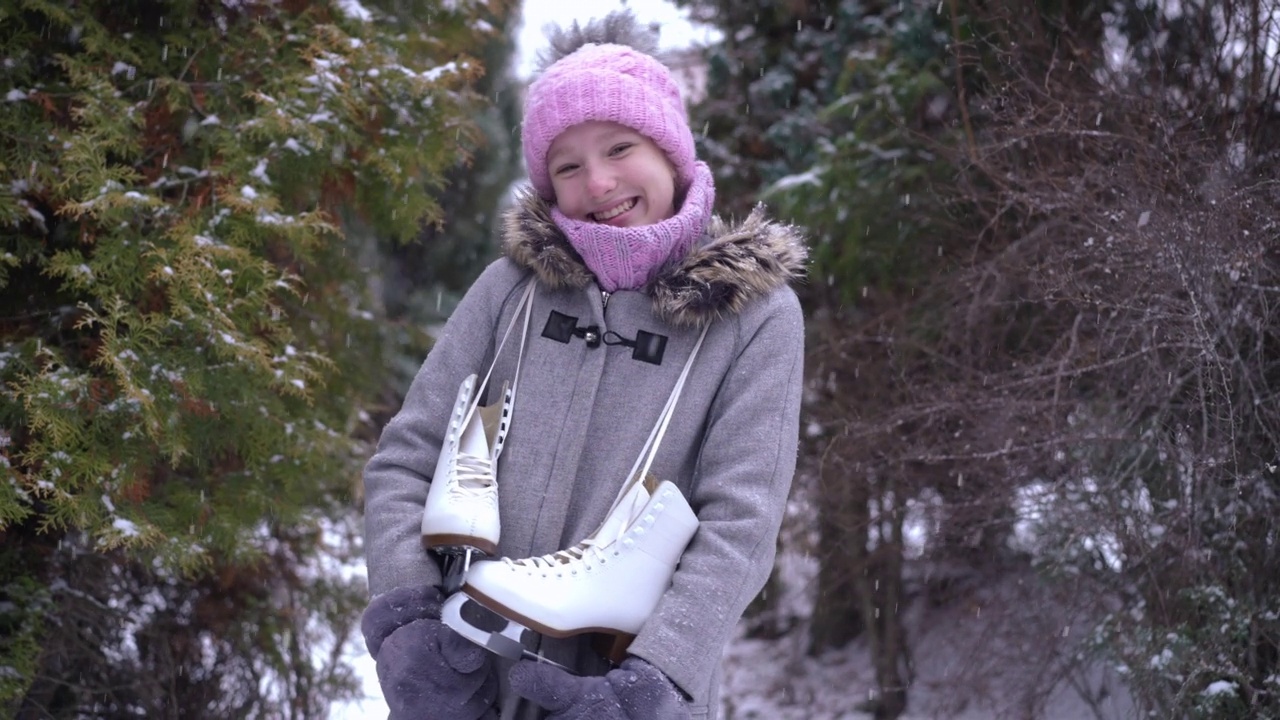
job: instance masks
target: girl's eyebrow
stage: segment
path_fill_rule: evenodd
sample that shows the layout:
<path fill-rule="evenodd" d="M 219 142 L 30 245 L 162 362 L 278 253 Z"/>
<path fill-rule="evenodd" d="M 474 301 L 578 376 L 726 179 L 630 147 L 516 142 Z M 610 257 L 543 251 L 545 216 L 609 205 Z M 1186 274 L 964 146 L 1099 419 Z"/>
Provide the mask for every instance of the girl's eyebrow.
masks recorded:
<path fill-rule="evenodd" d="M 620 137 L 631 139 L 639 135 L 637 131 L 624 127 L 620 127 L 609 131 L 602 137 L 609 142 L 614 142 Z"/>
<path fill-rule="evenodd" d="M 604 131 L 598 137 L 602 144 L 611 145 L 616 143 L 621 139 L 630 140 L 634 140 L 640 137 L 640 133 L 630 128 L 624 127 L 619 127 Z M 552 164 L 562 156 L 573 151 L 573 147 L 562 146 L 548 153 L 547 158 L 548 165 Z"/>
<path fill-rule="evenodd" d="M 548 153 L 547 158 L 548 165 L 555 163 L 564 155 L 571 152 L 573 148 L 566 148 L 562 147 Z"/>

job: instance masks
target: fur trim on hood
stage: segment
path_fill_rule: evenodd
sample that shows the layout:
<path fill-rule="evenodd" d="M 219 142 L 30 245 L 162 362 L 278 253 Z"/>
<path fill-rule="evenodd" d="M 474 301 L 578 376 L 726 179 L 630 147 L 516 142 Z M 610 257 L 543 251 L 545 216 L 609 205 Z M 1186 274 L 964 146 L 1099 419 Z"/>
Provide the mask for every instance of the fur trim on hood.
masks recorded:
<path fill-rule="evenodd" d="M 808 252 L 798 228 L 768 220 L 763 205 L 757 205 L 743 222 L 733 225 L 714 217 L 706 231 L 706 239 L 678 261 L 665 266 L 644 290 L 652 297 L 655 314 L 674 325 L 697 327 L 716 319 L 739 313 L 749 302 L 781 286 L 803 279 Z M 552 218 L 550 204 L 531 191 L 524 191 L 504 217 L 503 251 L 515 264 L 533 271 L 541 282 L 554 289 L 587 288 L 596 280 Z"/>

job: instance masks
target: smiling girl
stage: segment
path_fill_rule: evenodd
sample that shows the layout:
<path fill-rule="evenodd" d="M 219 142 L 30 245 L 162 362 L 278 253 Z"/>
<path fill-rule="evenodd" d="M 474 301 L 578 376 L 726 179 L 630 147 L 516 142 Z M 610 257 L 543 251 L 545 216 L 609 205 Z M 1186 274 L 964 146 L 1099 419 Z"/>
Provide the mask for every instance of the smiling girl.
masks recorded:
<path fill-rule="evenodd" d="M 675 215 L 676 172 L 673 164 L 654 142 L 638 132 L 618 123 L 605 121 L 588 121 L 569 128 L 556 137 L 546 154 L 557 207 L 564 216 L 572 220 L 602 223 L 617 227 L 630 227 L 655 224 Z"/>
<path fill-rule="evenodd" d="M 548 61 L 528 90 L 521 136 L 531 185 L 505 217 L 502 257 L 487 268 L 452 314 L 365 469 L 367 565 L 372 599 L 362 625 L 393 720 L 535 719 L 662 720 L 717 717 L 721 655 L 739 619 L 771 572 L 777 535 L 795 468 L 804 337 L 801 309 L 789 283 L 802 276 L 806 252 L 795 228 L 770 222 L 760 207 L 739 223 L 713 217 L 714 183 L 708 165 L 698 160 L 679 88 L 629 14 L 614 14 L 600 22 L 552 34 Z M 541 639 L 536 653 L 551 663 L 502 660 L 464 639 L 439 620 L 444 594 L 455 589 L 428 545 L 458 534 L 428 532 L 435 489 L 467 483 L 474 505 L 454 504 L 441 517 L 473 514 L 461 523 L 507 558 L 556 557 L 600 528 L 661 417 L 666 431 L 652 460 L 651 474 L 674 484 L 698 521 L 669 584 L 617 667 L 596 653 L 587 635 Z M 475 375 L 489 404 L 509 411 L 491 452 L 457 472 L 456 441 L 460 403 L 470 392 Z M 630 601 L 605 586 L 591 599 L 604 606 Z"/>

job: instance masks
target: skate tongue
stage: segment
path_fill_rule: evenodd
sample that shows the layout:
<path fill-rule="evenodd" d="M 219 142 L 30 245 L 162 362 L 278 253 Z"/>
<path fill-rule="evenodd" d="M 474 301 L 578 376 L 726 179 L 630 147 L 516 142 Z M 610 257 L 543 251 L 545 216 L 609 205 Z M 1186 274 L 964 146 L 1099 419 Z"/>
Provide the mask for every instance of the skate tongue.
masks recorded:
<path fill-rule="evenodd" d="M 508 407 L 506 401 L 512 394 L 509 383 L 504 382 L 498 400 L 487 406 L 477 406 L 477 412 L 481 419 L 484 429 L 484 455 L 488 456 L 491 452 L 495 460 L 501 450 L 502 424 L 505 419 L 504 414 Z"/>
<path fill-rule="evenodd" d="M 458 453 L 480 458 L 488 458 L 490 454 L 490 444 L 485 432 L 484 423 L 477 418 L 473 418 L 464 428 L 459 440 Z"/>
<path fill-rule="evenodd" d="M 650 498 L 650 493 L 643 483 L 635 482 L 627 492 L 617 501 L 604 522 L 594 533 L 573 547 L 543 556 L 515 560 L 504 558 L 505 562 L 520 564 L 531 564 L 536 567 L 548 567 L 580 561 L 592 548 L 601 549 L 609 547 L 620 539 L 643 511 Z"/>
<path fill-rule="evenodd" d="M 646 483 L 636 481 L 629 490 L 618 500 L 602 525 L 593 536 L 596 545 L 606 547 L 617 541 L 631 525 L 649 501 L 651 492 Z"/>

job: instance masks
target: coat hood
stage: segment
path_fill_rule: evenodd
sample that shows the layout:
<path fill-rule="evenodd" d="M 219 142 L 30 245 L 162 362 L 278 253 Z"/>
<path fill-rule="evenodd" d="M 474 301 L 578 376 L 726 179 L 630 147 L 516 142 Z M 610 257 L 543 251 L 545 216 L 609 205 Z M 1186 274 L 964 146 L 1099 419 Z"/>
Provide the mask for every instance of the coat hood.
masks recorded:
<path fill-rule="evenodd" d="M 705 239 L 678 261 L 668 264 L 643 290 L 651 296 L 655 314 L 674 325 L 696 327 L 725 316 L 737 314 L 751 301 L 804 276 L 808 251 L 798 228 L 769 221 L 763 205 L 757 205 L 743 222 L 731 225 L 717 216 L 710 221 Z M 533 271 L 541 282 L 553 289 L 588 288 L 596 279 L 551 217 L 551 204 L 526 189 L 504 216 L 503 251 L 515 264 Z"/>

